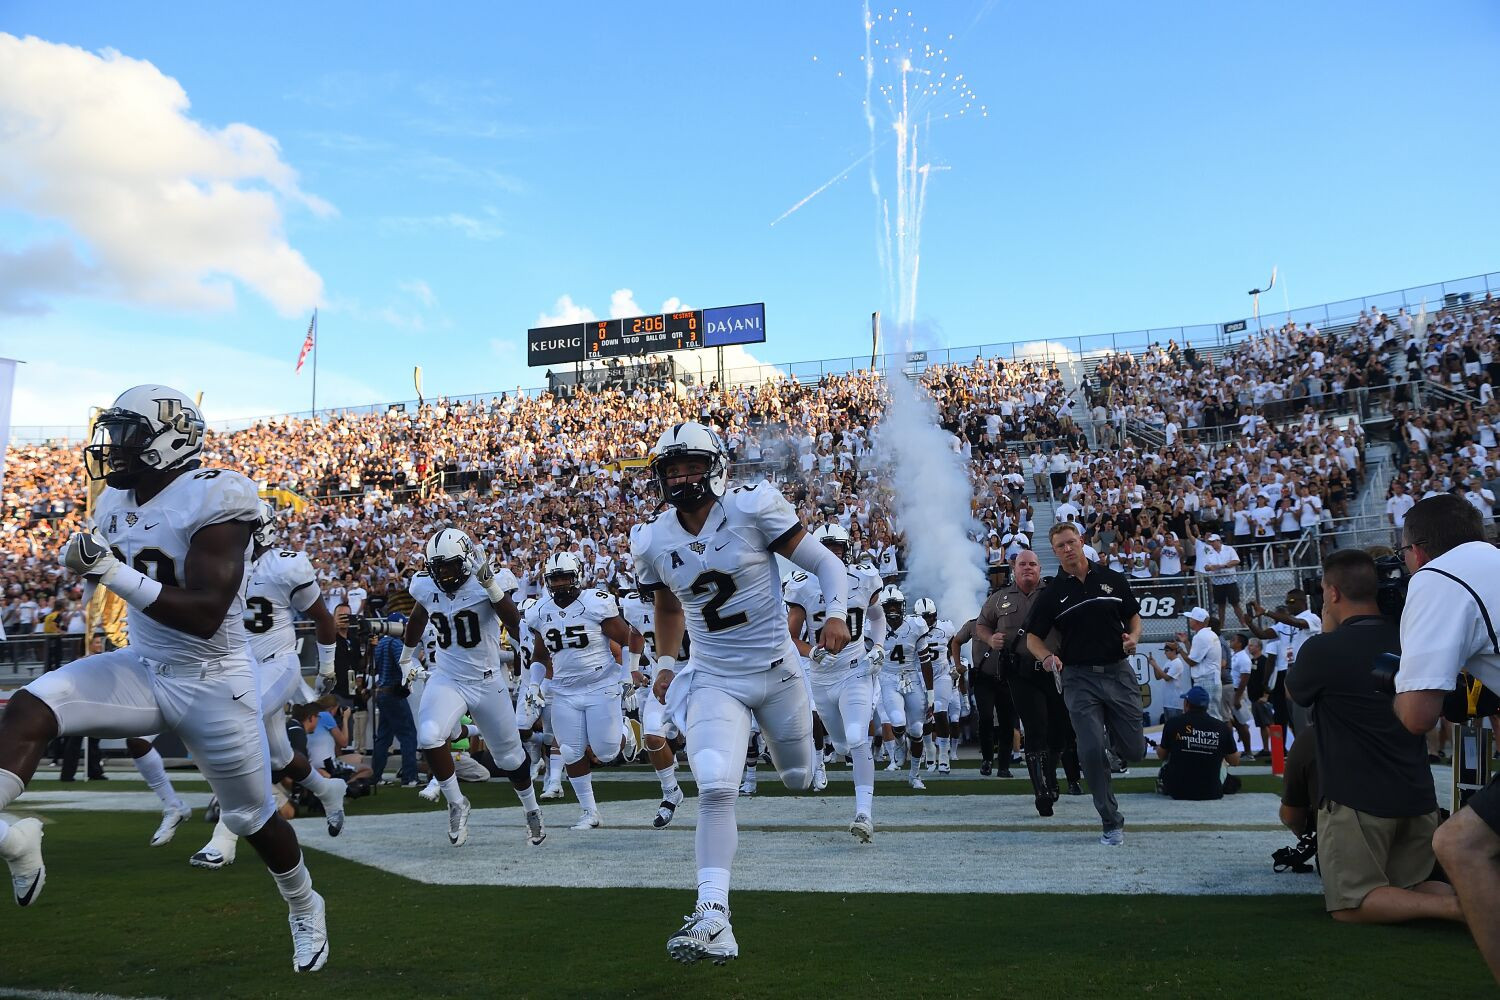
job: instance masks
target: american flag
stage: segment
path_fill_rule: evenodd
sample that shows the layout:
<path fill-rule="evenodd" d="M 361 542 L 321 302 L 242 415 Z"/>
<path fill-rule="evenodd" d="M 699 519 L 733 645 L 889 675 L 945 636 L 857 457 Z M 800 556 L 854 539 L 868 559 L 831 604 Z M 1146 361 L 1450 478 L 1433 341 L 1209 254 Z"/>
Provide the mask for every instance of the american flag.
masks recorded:
<path fill-rule="evenodd" d="M 313 349 L 315 345 L 317 315 L 315 311 L 298 357 L 295 373 L 299 373 L 307 356 Z"/>

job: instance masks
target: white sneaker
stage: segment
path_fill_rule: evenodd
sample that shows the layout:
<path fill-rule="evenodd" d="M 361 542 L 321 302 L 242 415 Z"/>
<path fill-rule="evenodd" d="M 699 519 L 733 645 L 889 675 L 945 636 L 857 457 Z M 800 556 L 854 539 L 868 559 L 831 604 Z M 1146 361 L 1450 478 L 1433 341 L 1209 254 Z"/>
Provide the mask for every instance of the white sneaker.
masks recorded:
<path fill-rule="evenodd" d="M 525 817 L 528 829 L 528 843 L 532 846 L 538 846 L 543 843 L 546 838 L 546 834 L 543 824 L 541 810 L 537 809 L 526 812 Z"/>
<path fill-rule="evenodd" d="M 918 770 L 912 770 L 910 774 L 909 781 L 910 787 L 917 790 L 925 790 L 925 785 L 920 776 Z"/>
<path fill-rule="evenodd" d="M 330 950 L 326 925 L 325 905 L 321 896 L 314 892 L 315 906 L 313 910 L 305 914 L 290 913 L 289 920 L 294 946 L 294 972 L 317 972 L 327 963 Z"/>
<path fill-rule="evenodd" d="M 657 813 L 653 821 L 653 827 L 657 829 L 663 828 L 670 824 L 675 814 L 675 809 L 684 801 L 684 794 L 679 786 L 672 794 L 663 798 L 658 808 Z"/>
<path fill-rule="evenodd" d="M 425 788 L 418 793 L 419 797 L 428 802 L 437 802 L 441 794 L 441 789 L 437 779 L 431 779 Z"/>
<path fill-rule="evenodd" d="M 218 847 L 210 844 L 191 856 L 189 861 L 192 866 L 210 870 L 217 870 L 233 864 L 235 860 L 235 850 L 231 847 L 227 852 Z"/>
<path fill-rule="evenodd" d="M 579 820 L 570 828 L 575 831 L 583 831 L 597 828 L 601 825 L 599 814 L 596 810 L 587 810 L 582 813 Z"/>
<path fill-rule="evenodd" d="M 458 803 L 448 805 L 448 819 L 449 823 L 448 838 L 452 846 L 457 847 L 463 846 L 468 837 L 467 821 L 471 810 L 470 801 L 463 797 Z"/>
<path fill-rule="evenodd" d="M 38 899 L 46 881 L 46 871 L 41 852 L 43 829 L 41 821 L 35 818 L 26 818 L 12 824 L 4 840 L 0 842 L 0 856 L 4 857 L 10 872 L 14 895 L 18 905 L 23 907 L 31 905 Z"/>
<path fill-rule="evenodd" d="M 159 847 L 171 842 L 175 835 L 177 827 L 191 818 L 191 809 L 185 806 L 179 807 L 169 806 L 163 810 L 163 819 L 150 840 L 150 847 Z"/>
<path fill-rule="evenodd" d="M 715 904 L 699 903 L 692 914 L 685 918 L 686 924 L 668 940 L 667 950 L 670 957 L 684 964 L 692 964 L 706 958 L 720 965 L 738 957 L 738 947 L 730 924 L 728 912 Z"/>
<path fill-rule="evenodd" d="M 824 791 L 828 786 L 828 782 L 824 765 L 820 761 L 815 769 L 812 785 L 812 790 L 816 792 Z"/>
<path fill-rule="evenodd" d="M 344 779 L 329 779 L 334 787 L 334 791 L 327 793 L 326 797 L 320 796 L 320 801 L 323 805 L 328 833 L 330 837 L 338 837 L 344 826 L 346 818 L 345 809 L 345 799 L 347 794 L 348 784 Z"/>
<path fill-rule="evenodd" d="M 1123 828 L 1114 828 L 1116 829 L 1107 830 L 1100 836 L 1099 843 L 1103 846 L 1123 846 L 1124 842 L 1124 835 Z"/>
<path fill-rule="evenodd" d="M 871 817 L 863 813 L 858 813 L 849 827 L 849 832 L 862 843 L 869 843 L 873 837 L 874 827 Z"/>

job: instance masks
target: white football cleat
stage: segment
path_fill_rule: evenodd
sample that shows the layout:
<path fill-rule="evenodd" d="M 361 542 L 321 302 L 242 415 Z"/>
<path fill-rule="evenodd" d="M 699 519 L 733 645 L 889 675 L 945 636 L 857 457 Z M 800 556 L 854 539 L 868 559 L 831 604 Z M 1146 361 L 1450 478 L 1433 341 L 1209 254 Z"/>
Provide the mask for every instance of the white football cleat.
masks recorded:
<path fill-rule="evenodd" d="M 657 829 L 663 828 L 670 824 L 675 815 L 675 809 L 684 801 L 684 794 L 680 787 L 675 790 L 675 794 L 663 798 L 660 804 L 653 822 L 653 827 Z"/>
<path fill-rule="evenodd" d="M 828 786 L 828 781 L 825 768 L 820 760 L 815 769 L 812 785 L 812 791 L 819 792 L 826 790 Z"/>
<path fill-rule="evenodd" d="M 937 770 L 940 775 L 947 775 L 951 773 L 951 769 L 948 760 L 939 762 Z"/>
<path fill-rule="evenodd" d="M 575 831 L 583 831 L 597 828 L 601 825 L 599 813 L 595 810 L 585 810 L 579 818 L 579 820 L 570 828 Z"/>
<path fill-rule="evenodd" d="M 162 820 L 152 837 L 149 846 L 154 847 L 164 846 L 173 840 L 177 827 L 191 818 L 191 810 L 185 806 L 180 808 L 169 806 L 164 809 Z"/>
<path fill-rule="evenodd" d="M 858 813 L 849 827 L 850 834 L 862 843 L 869 843 L 873 837 L 874 827 L 871 817 L 863 813 Z"/>
<path fill-rule="evenodd" d="M 564 799 L 565 795 L 561 782 L 556 785 L 549 785 L 545 786 L 539 797 L 544 800 Z"/>
<path fill-rule="evenodd" d="M 191 866 L 211 870 L 217 870 L 233 864 L 235 860 L 235 851 L 232 847 L 227 852 L 211 843 L 190 857 L 189 861 Z"/>
<path fill-rule="evenodd" d="M 43 829 L 41 821 L 35 818 L 26 818 L 12 824 L 4 840 L 0 842 L 0 856 L 4 857 L 10 872 L 14 895 L 18 905 L 24 907 L 31 905 L 39 898 L 46 880 L 46 871 L 41 852 Z"/>
<path fill-rule="evenodd" d="M 424 800 L 430 802 L 437 802 L 441 794 L 441 789 L 438 782 L 435 778 L 430 780 L 426 787 L 418 793 L 419 797 Z"/>
<path fill-rule="evenodd" d="M 326 925 L 325 905 L 321 896 L 314 892 L 315 908 L 307 914 L 289 914 L 289 920 L 294 946 L 294 971 L 298 973 L 319 971 L 326 964 L 330 950 Z"/>
<path fill-rule="evenodd" d="M 758 779 L 754 771 L 748 771 L 739 789 L 739 795 L 745 797 L 750 797 L 756 795 L 758 784 Z"/>
<path fill-rule="evenodd" d="M 707 958 L 719 966 L 738 957 L 738 947 L 730 924 L 728 912 L 716 904 L 699 903 L 692 914 L 685 918 L 686 924 L 668 940 L 667 950 L 670 957 L 684 964 L 692 964 Z"/>
<path fill-rule="evenodd" d="M 909 777 L 909 783 L 911 788 L 917 790 L 925 790 L 925 785 L 918 771 L 912 770 Z"/>
<path fill-rule="evenodd" d="M 890 761 L 890 763 L 883 769 L 888 772 L 894 772 L 902 770 L 902 765 L 894 755 Z"/>
<path fill-rule="evenodd" d="M 457 847 L 463 846 L 468 837 L 467 821 L 471 810 L 471 806 L 468 798 L 463 798 L 457 803 L 449 804 L 448 809 L 448 817 L 449 823 L 448 838 L 452 846 Z"/>
<path fill-rule="evenodd" d="M 540 846 L 546 838 L 541 811 L 537 809 L 526 812 L 525 817 L 528 829 L 528 843 L 532 846 Z"/>
<path fill-rule="evenodd" d="M 320 801 L 324 808 L 328 833 L 330 837 L 338 837 L 344 826 L 346 818 L 345 809 L 345 799 L 348 787 L 347 781 L 343 779 L 330 779 L 330 783 L 335 789 L 324 797 L 320 796 Z"/>

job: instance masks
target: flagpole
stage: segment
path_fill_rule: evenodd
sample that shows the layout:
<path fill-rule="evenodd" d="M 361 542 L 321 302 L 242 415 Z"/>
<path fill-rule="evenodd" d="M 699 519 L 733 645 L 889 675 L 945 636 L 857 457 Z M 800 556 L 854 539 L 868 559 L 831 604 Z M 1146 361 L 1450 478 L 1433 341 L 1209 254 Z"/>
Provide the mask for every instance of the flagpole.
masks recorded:
<path fill-rule="evenodd" d="M 317 311 L 315 307 L 312 323 L 313 329 L 313 352 L 312 395 L 312 415 L 316 417 L 316 396 L 318 352 L 318 342 L 316 322 L 317 322 Z"/>

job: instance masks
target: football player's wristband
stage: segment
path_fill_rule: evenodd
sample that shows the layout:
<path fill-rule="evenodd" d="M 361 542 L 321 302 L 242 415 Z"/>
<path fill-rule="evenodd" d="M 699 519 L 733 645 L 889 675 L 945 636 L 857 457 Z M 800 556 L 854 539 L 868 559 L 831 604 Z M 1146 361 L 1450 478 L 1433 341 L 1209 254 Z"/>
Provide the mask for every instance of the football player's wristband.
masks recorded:
<path fill-rule="evenodd" d="M 108 574 L 105 585 L 131 607 L 143 611 L 150 607 L 159 597 L 162 591 L 162 584 L 131 567 L 120 563 Z"/>
<path fill-rule="evenodd" d="M 331 675 L 334 671 L 335 665 L 335 656 L 336 644 L 329 644 L 317 643 L 317 655 L 318 671 L 320 675 L 325 676 Z"/>
<path fill-rule="evenodd" d="M 494 603 L 498 603 L 505 599 L 506 592 L 497 579 L 492 578 L 489 583 L 484 585 L 484 587 L 487 597 Z"/>
<path fill-rule="evenodd" d="M 677 663 L 675 657 L 663 656 L 659 656 L 655 662 L 653 673 L 653 680 L 664 670 L 673 672 L 675 675 Z"/>

